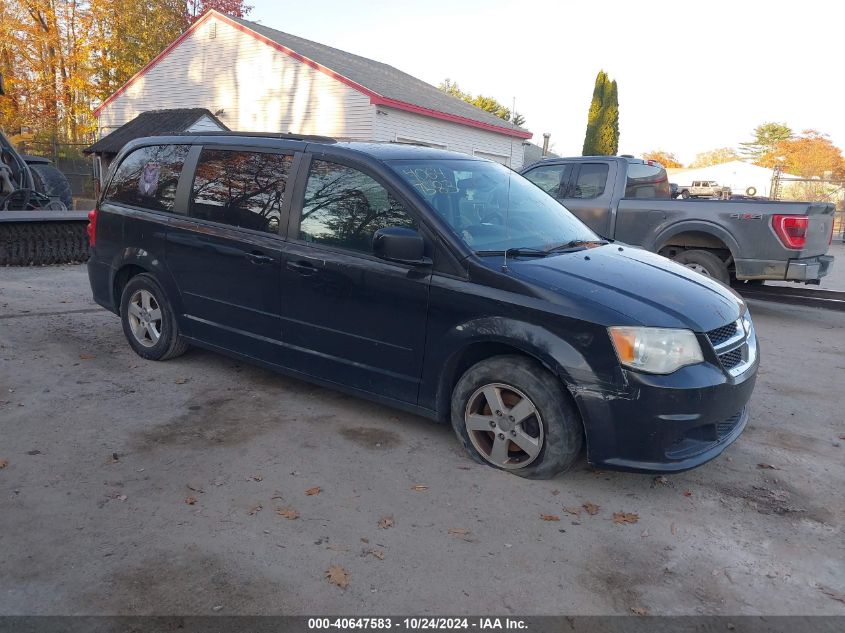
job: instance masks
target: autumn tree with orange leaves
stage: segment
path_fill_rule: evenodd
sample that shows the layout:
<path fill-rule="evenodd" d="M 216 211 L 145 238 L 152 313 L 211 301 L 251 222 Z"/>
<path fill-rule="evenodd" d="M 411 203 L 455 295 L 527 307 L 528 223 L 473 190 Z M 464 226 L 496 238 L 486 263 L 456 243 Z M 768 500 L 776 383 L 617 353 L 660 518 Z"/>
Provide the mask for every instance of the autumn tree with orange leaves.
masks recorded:
<path fill-rule="evenodd" d="M 91 113 L 94 107 L 116 90 L 190 26 L 200 16 L 211 9 L 242 17 L 252 9 L 240 0 L 61 0 L 1 0 L 0 5 L 0 71 L 3 75 L 6 94 L 0 98 L 0 128 L 13 135 L 29 129 L 35 136 L 69 142 L 82 142 L 90 139 L 95 126 Z"/>
<path fill-rule="evenodd" d="M 785 173 L 793 174 L 808 178 L 831 178 L 835 180 L 845 179 L 845 160 L 840 149 L 834 145 L 828 136 L 815 130 L 804 130 L 800 135 L 780 141 L 768 152 L 761 157 L 759 164 L 769 167 L 773 167 L 779 163 Z"/>

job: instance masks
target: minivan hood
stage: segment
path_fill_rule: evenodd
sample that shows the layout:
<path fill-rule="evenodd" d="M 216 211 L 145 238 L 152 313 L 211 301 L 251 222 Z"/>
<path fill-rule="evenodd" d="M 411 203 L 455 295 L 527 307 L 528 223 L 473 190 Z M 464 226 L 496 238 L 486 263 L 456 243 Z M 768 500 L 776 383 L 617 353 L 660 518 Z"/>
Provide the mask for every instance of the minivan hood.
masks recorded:
<path fill-rule="evenodd" d="M 558 254 L 536 259 L 510 259 L 507 264 L 511 274 L 527 282 L 539 285 L 565 296 L 569 301 L 580 299 L 599 304 L 619 314 L 619 325 L 638 323 L 645 326 L 686 328 L 704 332 L 720 327 L 737 319 L 743 311 L 743 301 L 732 290 L 713 280 L 659 255 L 634 247 L 616 243 L 579 251 Z"/>

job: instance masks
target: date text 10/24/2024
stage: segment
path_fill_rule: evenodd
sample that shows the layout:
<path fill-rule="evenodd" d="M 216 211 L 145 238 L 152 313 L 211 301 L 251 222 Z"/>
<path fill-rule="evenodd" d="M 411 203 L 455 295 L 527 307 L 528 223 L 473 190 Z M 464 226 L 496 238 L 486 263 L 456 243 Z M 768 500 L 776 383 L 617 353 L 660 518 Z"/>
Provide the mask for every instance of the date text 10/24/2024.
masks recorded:
<path fill-rule="evenodd" d="M 308 630 L 328 630 L 332 629 L 347 630 L 361 629 L 366 630 L 439 630 L 459 629 L 466 630 L 524 630 L 528 628 L 524 620 L 516 618 L 484 617 L 467 618 L 429 617 L 390 618 L 382 617 L 348 617 L 346 618 L 309 618 L 307 624 Z"/>

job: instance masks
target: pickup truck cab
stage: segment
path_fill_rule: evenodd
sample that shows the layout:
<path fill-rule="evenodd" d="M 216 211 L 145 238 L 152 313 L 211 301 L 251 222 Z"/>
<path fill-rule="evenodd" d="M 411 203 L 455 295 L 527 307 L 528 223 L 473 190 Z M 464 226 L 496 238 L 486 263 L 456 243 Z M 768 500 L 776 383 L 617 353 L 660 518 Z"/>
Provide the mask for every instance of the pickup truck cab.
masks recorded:
<path fill-rule="evenodd" d="M 691 185 L 683 185 L 678 187 L 681 197 L 685 199 L 692 198 L 712 197 L 721 198 L 729 198 L 731 193 L 730 187 L 721 187 L 716 181 L 708 180 L 698 180 L 692 182 Z"/>
<path fill-rule="evenodd" d="M 598 156 L 546 159 L 523 169 L 522 174 L 556 199 L 599 235 L 638 246 L 665 256 L 725 284 L 735 280 L 785 280 L 815 284 L 830 271 L 834 258 L 826 254 L 832 238 L 834 205 L 830 203 L 784 202 L 749 200 L 676 200 L 670 198 L 670 187 L 665 169 L 654 161 L 626 157 Z"/>
<path fill-rule="evenodd" d="M 90 222 L 91 256 L 87 266 L 94 300 L 120 317 L 128 345 L 144 359 L 165 361 L 196 345 L 451 424 L 460 443 L 474 460 L 525 477 L 548 478 L 567 469 L 577 460 L 586 441 L 588 461 L 608 468 L 664 472 L 692 469 L 719 454 L 743 432 L 759 363 L 755 330 L 744 301 L 730 289 L 673 262 L 638 248 L 607 242 L 533 184 L 501 164 L 452 152 L 404 145 L 334 142 L 329 138 L 228 134 L 158 136 L 133 141 L 117 156 Z M 280 424 L 299 425 L 279 411 Z"/>

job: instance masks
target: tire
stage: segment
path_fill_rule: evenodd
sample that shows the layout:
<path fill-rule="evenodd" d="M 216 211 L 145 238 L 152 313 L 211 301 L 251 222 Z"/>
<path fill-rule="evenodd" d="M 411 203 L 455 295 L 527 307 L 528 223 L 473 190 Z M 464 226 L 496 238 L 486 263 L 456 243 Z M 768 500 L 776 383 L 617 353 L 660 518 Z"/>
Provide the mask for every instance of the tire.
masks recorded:
<path fill-rule="evenodd" d="M 468 369 L 458 381 L 453 391 L 451 405 L 451 422 L 456 435 L 469 456 L 476 461 L 530 479 L 548 479 L 568 470 L 579 456 L 583 443 L 583 427 L 579 415 L 559 380 L 536 361 L 516 354 L 485 359 Z M 504 407 L 499 416 L 490 404 L 491 400 Z M 468 418 L 472 419 L 469 425 L 479 427 L 469 431 Z M 530 448 L 524 451 L 517 442 Z M 489 400 L 487 395 L 491 390 L 494 395 Z M 509 416 L 509 412 L 516 412 L 516 416 Z"/>
<path fill-rule="evenodd" d="M 89 253 L 86 224 L 82 222 L 37 222 L 3 223 L 0 213 L 0 266 L 23 266 L 77 263 L 87 261 Z"/>
<path fill-rule="evenodd" d="M 52 165 L 45 164 L 28 165 L 33 177 L 35 190 L 52 198 L 57 198 L 69 209 L 73 208 L 72 192 L 69 182 L 62 172 Z"/>
<path fill-rule="evenodd" d="M 180 336 L 174 312 L 164 291 L 152 275 L 143 273 L 131 278 L 124 288 L 121 296 L 120 311 L 124 334 L 133 350 L 140 356 L 148 360 L 166 360 L 179 356 L 187 350 L 188 346 Z"/>
<path fill-rule="evenodd" d="M 750 196 L 752 197 L 756 195 L 757 191 L 756 187 L 750 186 L 752 187 L 748 187 L 745 191 L 746 195 Z"/>
<path fill-rule="evenodd" d="M 681 193 L 681 197 L 684 199 L 689 199 L 690 197 L 690 192 L 687 190 L 683 190 Z"/>
<path fill-rule="evenodd" d="M 730 275 L 726 264 L 718 257 L 710 252 L 702 250 L 687 250 L 680 252 L 673 258 L 676 262 L 694 270 L 699 273 L 712 278 L 726 285 L 730 283 Z"/>

